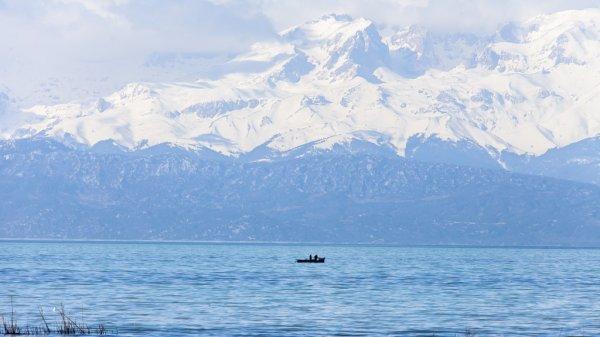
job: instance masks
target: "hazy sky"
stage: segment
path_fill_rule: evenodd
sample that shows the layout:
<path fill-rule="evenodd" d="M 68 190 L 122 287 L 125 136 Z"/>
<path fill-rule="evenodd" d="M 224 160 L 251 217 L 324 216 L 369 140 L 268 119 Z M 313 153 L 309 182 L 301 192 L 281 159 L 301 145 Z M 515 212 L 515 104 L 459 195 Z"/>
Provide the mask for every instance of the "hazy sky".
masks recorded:
<path fill-rule="evenodd" d="M 0 0 L 0 77 L 0 85 L 9 86 L 9 80 L 27 69 L 41 76 L 53 76 L 61 71 L 88 64 L 101 64 L 105 67 L 115 64 L 127 65 L 141 62 L 147 55 L 155 52 L 214 53 L 236 53 L 246 48 L 250 43 L 272 37 L 281 29 L 330 13 L 340 13 L 367 17 L 382 26 L 403 26 L 411 24 L 421 24 L 431 29 L 449 31 L 492 32 L 500 24 L 510 20 L 519 20 L 539 14 L 561 10 L 600 6 L 600 0 L 392 0 L 353 1 L 349 0 L 97 0 Z"/>

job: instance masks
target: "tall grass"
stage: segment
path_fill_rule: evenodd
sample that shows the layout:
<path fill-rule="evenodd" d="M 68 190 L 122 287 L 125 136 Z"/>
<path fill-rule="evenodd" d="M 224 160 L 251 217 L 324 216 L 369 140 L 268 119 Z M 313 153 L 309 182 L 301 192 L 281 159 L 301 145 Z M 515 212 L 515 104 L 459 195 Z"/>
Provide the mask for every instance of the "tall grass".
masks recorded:
<path fill-rule="evenodd" d="M 102 323 L 91 327 L 82 321 L 77 321 L 71 316 L 67 314 L 62 303 L 56 311 L 56 316 L 54 321 L 49 321 L 41 305 L 38 311 L 40 320 L 42 324 L 33 326 L 31 325 L 20 325 L 16 317 L 12 295 L 10 302 L 10 316 L 6 318 L 4 314 L 0 314 L 0 318 L 2 322 L 0 334 L 11 336 L 22 335 L 20 336 L 33 335 L 48 335 L 52 334 L 59 335 L 105 335 L 109 332 Z"/>

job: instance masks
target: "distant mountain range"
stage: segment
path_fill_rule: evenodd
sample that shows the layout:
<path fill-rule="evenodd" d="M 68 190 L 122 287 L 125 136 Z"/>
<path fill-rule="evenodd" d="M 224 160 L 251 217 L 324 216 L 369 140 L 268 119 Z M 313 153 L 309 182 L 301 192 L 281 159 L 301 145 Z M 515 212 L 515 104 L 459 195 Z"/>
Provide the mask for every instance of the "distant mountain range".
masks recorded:
<path fill-rule="evenodd" d="M 521 23 L 509 23 L 490 36 L 433 33 L 415 25 L 383 34 L 372 21 L 333 14 L 283 31 L 277 39 L 255 44 L 250 51 L 210 66 L 219 68 L 219 76 L 187 82 L 131 83 L 111 95 L 52 105 L 34 105 L 0 92 L 0 182 L 1 186 L 0 237 L 134 238 L 220 240 L 249 240 L 487 244 L 600 244 L 600 9 L 589 9 L 539 16 Z M 196 63 L 184 59 L 186 70 Z M 153 63 L 167 62 L 158 55 Z"/>
<path fill-rule="evenodd" d="M 132 153 L 114 153 L 74 150 L 56 142 L 44 140 L 26 140 L 1 144 L 0 155 L 3 159 L 0 171 L 0 237 L 103 239 L 143 239 L 324 242 L 426 244 L 533 245 L 600 245 L 600 186 L 458 165 L 425 163 L 371 150 L 368 144 L 359 144 L 326 152 L 297 153 L 293 156 L 259 162 L 162 147 L 157 147 Z"/>

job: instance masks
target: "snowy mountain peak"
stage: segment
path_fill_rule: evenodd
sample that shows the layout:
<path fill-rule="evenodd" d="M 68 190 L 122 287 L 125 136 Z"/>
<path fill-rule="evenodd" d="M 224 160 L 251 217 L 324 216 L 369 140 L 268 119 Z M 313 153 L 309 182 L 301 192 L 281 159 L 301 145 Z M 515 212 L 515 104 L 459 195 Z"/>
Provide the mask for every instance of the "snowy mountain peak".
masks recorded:
<path fill-rule="evenodd" d="M 405 28 L 386 38 L 386 42 L 388 45 L 390 50 L 395 51 L 403 49 L 406 49 L 411 51 L 417 53 L 418 56 L 422 56 L 425 47 L 424 44 L 427 37 L 428 33 L 427 29 L 421 26 L 417 25 L 412 25 Z"/>
<path fill-rule="evenodd" d="M 291 28 L 281 33 L 282 39 L 293 44 L 307 55 L 311 63 L 319 65 L 321 77 L 340 76 L 344 78 L 359 76 L 372 79 L 372 73 L 376 68 L 385 64 L 389 54 L 388 46 L 383 43 L 378 31 L 372 21 L 362 18 L 354 19 L 348 16 L 331 14 L 305 24 Z"/>
<path fill-rule="evenodd" d="M 482 55 L 486 55 L 487 61 L 483 63 L 500 71 L 532 72 L 548 71 L 552 68 L 561 65 L 584 65 L 590 62 L 595 62 L 600 54 L 600 10 L 596 9 L 573 10 L 538 16 L 521 24 L 515 23 L 506 24 L 499 32 L 500 40 L 488 46 Z"/>
<path fill-rule="evenodd" d="M 354 35 L 358 32 L 369 29 L 373 24 L 371 21 L 363 18 L 354 19 L 347 15 L 328 14 L 316 20 L 287 29 L 279 34 L 286 40 L 290 41 L 297 45 L 304 46 L 309 46 L 315 44 L 319 45 L 325 43 L 330 43 L 334 41 L 346 40 Z"/>
<path fill-rule="evenodd" d="M 596 112 L 600 102 L 600 17 L 598 9 L 566 12 L 534 18 L 526 22 L 508 24 L 492 36 L 431 33 L 419 26 L 407 27 L 383 39 L 374 23 L 366 19 L 335 15 L 329 15 L 283 31 L 278 39 L 257 43 L 247 52 L 237 56 L 226 65 L 233 70 L 216 79 L 204 79 L 193 82 L 128 84 L 113 94 L 79 103 L 39 105 L 23 110 L 16 120 L 2 130 L 3 138 L 17 138 L 41 135 L 88 145 L 110 140 L 123 147 L 134 149 L 167 143 L 191 149 L 206 147 L 223 154 L 236 155 L 259 149 L 284 152 L 303 146 L 326 148 L 358 140 L 393 149 L 402 156 L 411 137 L 433 137 L 448 141 L 466 141 L 477 145 L 494 155 L 502 151 L 540 155 L 550 149 L 568 145 L 600 134 L 600 118 Z"/>

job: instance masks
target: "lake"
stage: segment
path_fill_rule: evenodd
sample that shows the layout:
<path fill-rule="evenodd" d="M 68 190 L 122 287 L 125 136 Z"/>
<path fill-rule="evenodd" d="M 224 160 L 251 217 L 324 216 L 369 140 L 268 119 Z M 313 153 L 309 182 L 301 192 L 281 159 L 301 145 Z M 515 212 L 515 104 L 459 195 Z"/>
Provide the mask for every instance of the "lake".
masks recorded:
<path fill-rule="evenodd" d="M 600 249 L 416 247 L 338 245 L 164 243 L 37 242 L 0 241 L 0 313 L 10 314 L 12 300 L 19 323 L 35 325 L 40 323 L 37 307 L 42 306 L 50 319 L 55 320 L 56 308 L 62 304 L 74 318 L 91 324 L 103 323 L 121 336 L 431 336 L 462 336 L 468 330 L 478 336 L 600 336 Z M 316 253 L 327 258 L 325 264 L 297 264 L 294 260 Z"/>

